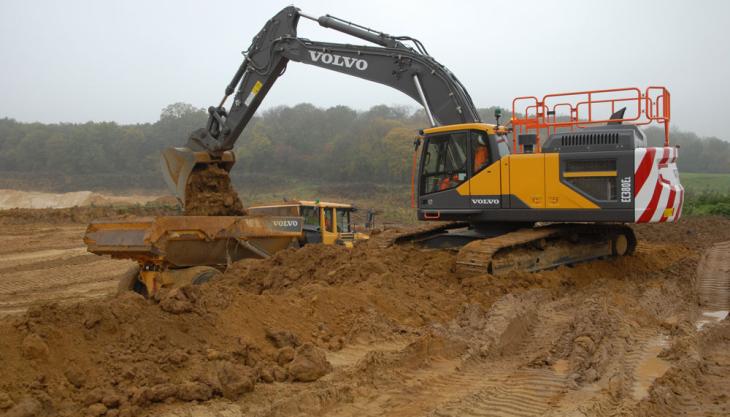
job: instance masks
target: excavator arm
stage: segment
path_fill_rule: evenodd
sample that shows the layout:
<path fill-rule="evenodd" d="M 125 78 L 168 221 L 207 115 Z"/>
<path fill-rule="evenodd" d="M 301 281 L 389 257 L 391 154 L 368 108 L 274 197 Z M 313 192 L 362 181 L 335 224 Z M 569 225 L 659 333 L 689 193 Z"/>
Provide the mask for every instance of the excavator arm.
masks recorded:
<path fill-rule="evenodd" d="M 316 18 L 306 15 L 292 5 L 285 8 L 267 22 L 244 53 L 244 59 L 226 89 L 221 104 L 208 108 L 209 116 L 206 128 L 193 131 L 185 148 L 170 148 L 163 151 L 162 168 L 166 181 L 179 200 L 184 204 L 186 185 L 190 174 L 196 166 L 217 163 L 228 171 L 236 160 L 230 151 L 270 89 L 284 72 L 289 61 L 299 62 L 331 70 L 392 87 L 411 97 L 423 106 L 432 126 L 480 121 L 477 111 L 468 93 L 456 77 L 445 67 L 429 56 L 419 41 L 409 37 L 396 37 L 330 16 Z M 318 22 L 322 26 L 371 42 L 378 46 L 362 46 L 312 41 L 297 36 L 297 25 L 301 17 Z M 234 99 L 228 110 L 223 106 L 232 94 Z M 406 46 L 410 41 L 415 47 Z"/>

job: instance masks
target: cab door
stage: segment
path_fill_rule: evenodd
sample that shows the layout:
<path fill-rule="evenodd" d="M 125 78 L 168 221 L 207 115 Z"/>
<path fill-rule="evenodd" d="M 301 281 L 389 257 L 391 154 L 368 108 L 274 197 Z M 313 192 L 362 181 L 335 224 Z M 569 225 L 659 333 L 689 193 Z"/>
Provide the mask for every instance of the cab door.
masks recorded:
<path fill-rule="evenodd" d="M 320 210 L 321 215 L 320 220 L 320 225 L 322 232 L 322 243 L 329 245 L 335 244 L 338 238 L 338 234 L 336 231 L 336 219 L 334 215 L 334 209 L 331 207 L 321 207 Z"/>
<path fill-rule="evenodd" d="M 306 206 L 302 205 L 300 214 L 304 219 L 304 224 L 303 228 L 305 243 L 322 243 L 321 216 L 319 208 L 315 206 Z"/>
<path fill-rule="evenodd" d="M 421 165 L 418 208 L 427 211 L 433 220 L 438 217 L 441 210 L 467 209 L 471 208 L 468 179 L 469 171 L 468 167 L 469 155 L 468 131 L 457 131 L 430 135 L 426 139 L 421 157 Z"/>
<path fill-rule="evenodd" d="M 471 179 L 469 182 L 470 203 L 472 208 L 489 209 L 500 208 L 503 206 L 502 191 L 501 167 L 499 151 L 494 143 L 494 137 L 482 131 L 470 131 L 470 173 Z"/>

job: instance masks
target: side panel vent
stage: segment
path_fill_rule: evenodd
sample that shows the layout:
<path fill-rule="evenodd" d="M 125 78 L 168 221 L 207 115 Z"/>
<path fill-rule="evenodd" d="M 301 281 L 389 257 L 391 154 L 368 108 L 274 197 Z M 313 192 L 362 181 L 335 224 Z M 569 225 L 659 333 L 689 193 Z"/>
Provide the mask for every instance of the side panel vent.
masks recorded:
<path fill-rule="evenodd" d="M 619 136 L 618 132 L 603 132 L 601 133 L 588 133 L 566 134 L 561 137 L 561 146 L 566 147 L 584 146 L 607 145 L 619 145 Z"/>

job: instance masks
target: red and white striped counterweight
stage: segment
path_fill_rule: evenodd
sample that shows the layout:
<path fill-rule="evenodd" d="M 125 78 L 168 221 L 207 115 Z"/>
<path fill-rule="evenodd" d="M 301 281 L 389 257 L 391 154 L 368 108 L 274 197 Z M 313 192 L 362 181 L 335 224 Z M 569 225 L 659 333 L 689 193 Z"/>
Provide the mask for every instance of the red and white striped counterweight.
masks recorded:
<path fill-rule="evenodd" d="M 634 193 L 635 223 L 663 222 L 675 222 L 681 217 L 684 195 L 684 189 L 680 183 L 677 167 L 678 149 L 674 147 L 651 147 L 635 149 L 635 170 Z"/>

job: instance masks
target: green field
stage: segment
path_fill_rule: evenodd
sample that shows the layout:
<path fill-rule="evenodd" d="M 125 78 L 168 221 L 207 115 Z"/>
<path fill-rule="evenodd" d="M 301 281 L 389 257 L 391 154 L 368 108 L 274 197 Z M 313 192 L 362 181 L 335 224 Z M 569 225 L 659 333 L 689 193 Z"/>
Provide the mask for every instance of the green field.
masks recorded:
<path fill-rule="evenodd" d="M 730 174 L 687 173 L 680 173 L 680 180 L 686 191 L 686 197 L 684 205 L 684 213 L 690 215 L 696 215 L 713 214 L 730 216 Z"/>
<path fill-rule="evenodd" d="M 689 173 L 680 172 L 680 180 L 688 193 L 696 193 L 711 192 L 723 194 L 730 194 L 730 174 Z"/>

